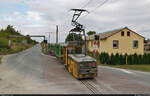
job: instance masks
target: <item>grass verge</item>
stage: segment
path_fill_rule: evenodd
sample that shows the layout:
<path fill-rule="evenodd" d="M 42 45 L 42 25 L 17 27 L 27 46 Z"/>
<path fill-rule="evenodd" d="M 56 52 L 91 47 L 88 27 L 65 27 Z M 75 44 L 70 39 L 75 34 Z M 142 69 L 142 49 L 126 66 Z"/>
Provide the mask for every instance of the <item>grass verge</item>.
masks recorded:
<path fill-rule="evenodd" d="M 2 56 L 0 56 L 0 65 L 2 63 L 1 60 L 2 60 Z"/>
<path fill-rule="evenodd" d="M 15 46 L 14 48 L 0 48 L 0 55 L 6 55 L 20 52 L 29 48 L 33 46 L 35 45 L 33 45 L 23 44 L 19 46 Z"/>
<path fill-rule="evenodd" d="M 140 65 L 105 65 L 103 66 L 108 66 L 117 68 L 126 69 L 135 70 L 139 71 L 150 72 L 150 65 L 142 64 Z"/>

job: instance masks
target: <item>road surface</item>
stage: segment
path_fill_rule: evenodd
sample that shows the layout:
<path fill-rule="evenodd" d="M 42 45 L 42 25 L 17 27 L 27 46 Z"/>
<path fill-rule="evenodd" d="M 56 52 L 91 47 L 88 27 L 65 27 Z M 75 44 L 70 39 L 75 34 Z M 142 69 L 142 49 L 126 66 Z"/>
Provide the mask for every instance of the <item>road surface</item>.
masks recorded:
<path fill-rule="evenodd" d="M 41 52 L 41 48 L 39 44 L 34 47 L 19 53 L 11 55 L 6 56 L 3 58 L 3 62 L 0 66 L 0 93 L 10 93 L 14 94 L 18 93 L 25 94 L 23 93 L 32 94 L 42 94 L 40 93 L 49 94 L 86 94 L 93 93 L 87 87 L 78 80 L 77 80 L 70 74 L 65 70 L 63 64 L 59 63 L 55 57 L 43 55 Z M 87 81 L 93 84 L 98 89 L 100 93 L 150 93 L 150 73 L 146 72 L 142 72 L 127 70 L 108 67 L 100 66 L 98 68 L 98 77 L 92 80 Z"/>

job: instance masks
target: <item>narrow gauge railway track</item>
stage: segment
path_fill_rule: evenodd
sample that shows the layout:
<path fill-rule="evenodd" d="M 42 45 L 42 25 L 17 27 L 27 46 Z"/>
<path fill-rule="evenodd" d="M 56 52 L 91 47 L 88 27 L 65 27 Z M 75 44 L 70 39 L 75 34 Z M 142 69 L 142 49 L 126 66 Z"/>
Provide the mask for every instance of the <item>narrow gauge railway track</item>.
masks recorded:
<path fill-rule="evenodd" d="M 95 83 L 91 80 L 80 80 L 80 82 L 84 85 L 94 94 L 102 94 L 102 92 L 100 92 L 100 91 L 97 87 Z"/>

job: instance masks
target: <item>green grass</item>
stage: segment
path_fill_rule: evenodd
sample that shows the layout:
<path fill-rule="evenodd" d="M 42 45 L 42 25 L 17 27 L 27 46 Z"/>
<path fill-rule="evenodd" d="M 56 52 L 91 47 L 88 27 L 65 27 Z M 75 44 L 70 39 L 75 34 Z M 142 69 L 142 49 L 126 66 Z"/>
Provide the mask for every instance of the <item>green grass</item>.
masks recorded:
<path fill-rule="evenodd" d="M 5 55 L 10 54 L 17 53 L 24 50 L 29 48 L 33 46 L 35 44 L 23 44 L 22 42 L 20 46 L 16 46 L 13 41 L 13 45 L 11 49 L 8 45 L 9 40 L 8 36 L 11 35 L 10 33 L 0 32 L 0 55 Z M 21 38 L 15 38 L 12 40 L 17 40 L 17 41 Z"/>
<path fill-rule="evenodd" d="M 0 55 L 4 55 L 16 53 L 20 52 L 29 48 L 33 46 L 34 45 L 25 44 L 20 45 L 22 46 L 16 46 L 13 48 L 0 48 Z"/>
<path fill-rule="evenodd" d="M 107 66 L 118 68 L 126 69 L 135 70 L 139 71 L 150 72 L 150 63 L 149 65 L 143 64 L 139 64 L 141 65 L 104 65 Z"/>

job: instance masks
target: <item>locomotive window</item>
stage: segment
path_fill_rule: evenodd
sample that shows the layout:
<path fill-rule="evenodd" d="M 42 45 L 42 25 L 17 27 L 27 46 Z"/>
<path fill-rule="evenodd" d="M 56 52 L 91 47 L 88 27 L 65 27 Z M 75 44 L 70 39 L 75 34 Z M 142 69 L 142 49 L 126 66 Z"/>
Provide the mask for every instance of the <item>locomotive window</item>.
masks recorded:
<path fill-rule="evenodd" d="M 84 65 L 85 68 L 90 68 L 90 64 L 86 63 Z"/>
<path fill-rule="evenodd" d="M 91 66 L 91 63 L 84 62 L 86 63 L 81 63 L 80 66 L 80 68 L 91 68 L 92 64 Z"/>
<path fill-rule="evenodd" d="M 84 68 L 84 64 L 80 64 L 80 68 Z"/>

